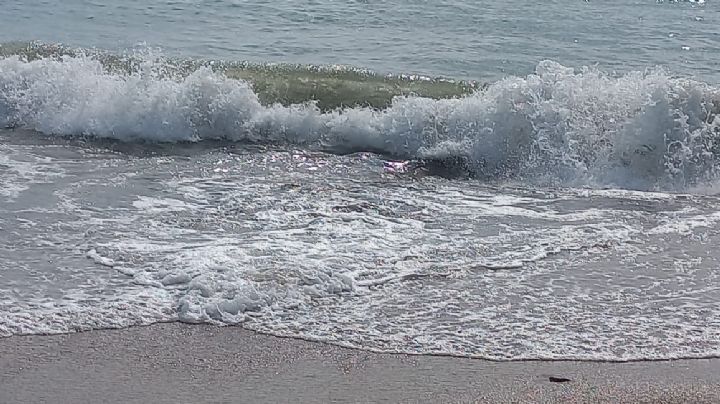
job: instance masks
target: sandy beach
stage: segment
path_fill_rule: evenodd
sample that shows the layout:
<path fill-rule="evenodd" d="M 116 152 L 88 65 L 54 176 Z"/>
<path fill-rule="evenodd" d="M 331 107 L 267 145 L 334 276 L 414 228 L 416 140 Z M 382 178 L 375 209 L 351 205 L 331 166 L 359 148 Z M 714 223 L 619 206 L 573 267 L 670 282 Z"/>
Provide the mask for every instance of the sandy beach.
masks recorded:
<path fill-rule="evenodd" d="M 19 336 L 0 339 L 0 403 L 154 403 L 365 402 L 449 402 L 651 402 L 655 403 L 720 402 L 720 359 L 625 363 L 559 362 L 494 362 L 461 358 L 378 354 L 332 346 L 325 344 L 263 335 L 240 328 L 170 323 L 119 330 L 104 330 L 54 336 Z M 571 379 L 563 383 L 551 382 L 550 377 Z"/>

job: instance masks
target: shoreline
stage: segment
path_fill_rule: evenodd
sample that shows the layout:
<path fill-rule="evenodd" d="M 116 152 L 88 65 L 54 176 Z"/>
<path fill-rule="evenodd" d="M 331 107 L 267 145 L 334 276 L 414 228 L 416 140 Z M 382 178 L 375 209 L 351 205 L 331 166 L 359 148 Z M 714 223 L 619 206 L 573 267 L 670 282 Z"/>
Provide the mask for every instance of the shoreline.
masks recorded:
<path fill-rule="evenodd" d="M 720 359 L 623 362 L 553 361 L 515 361 L 503 362 L 435 355 L 381 354 L 289 337 L 276 337 L 236 327 L 222 327 L 176 323 L 160 323 L 147 326 L 113 330 L 98 330 L 72 334 L 15 336 L 0 339 L 0 403 L 33 402 L 182 403 L 339 402 L 596 402 L 720 402 Z"/>

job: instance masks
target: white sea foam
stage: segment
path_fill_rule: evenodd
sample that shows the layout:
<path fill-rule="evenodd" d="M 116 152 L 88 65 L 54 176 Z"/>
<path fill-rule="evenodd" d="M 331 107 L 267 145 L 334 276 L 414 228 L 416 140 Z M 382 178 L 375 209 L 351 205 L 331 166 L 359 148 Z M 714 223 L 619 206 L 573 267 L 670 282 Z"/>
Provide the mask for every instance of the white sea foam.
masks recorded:
<path fill-rule="evenodd" d="M 0 120 L 11 126 L 27 128 L 50 134 L 107 137 L 128 141 L 199 141 L 204 139 L 301 144 L 340 152 L 370 150 L 408 159 L 460 159 L 470 172 L 490 178 L 513 178 L 545 183 L 577 185 L 613 185 L 632 188 L 682 189 L 702 183 L 712 183 L 717 175 L 717 138 L 720 132 L 720 89 L 697 81 L 675 78 L 662 71 L 636 72 L 616 77 L 592 69 L 574 70 L 550 61 L 541 62 L 533 75 L 503 79 L 476 93 L 462 98 L 437 100 L 418 97 L 397 97 L 387 109 L 351 108 L 323 112 L 310 102 L 300 105 L 262 105 L 248 82 L 229 79 L 204 67 L 182 77 L 170 77 L 161 73 L 161 63 L 148 61 L 134 74 L 109 73 L 99 61 L 89 57 L 66 57 L 27 62 L 14 55 L 0 60 Z"/>
<path fill-rule="evenodd" d="M 23 148 L 17 149 L 0 144 L 0 197 L 7 201 L 15 201 L 21 193 L 25 191 L 33 184 L 45 182 L 50 182 L 54 179 L 63 175 L 63 169 L 44 158 L 26 154 L 27 150 Z"/>
<path fill-rule="evenodd" d="M 73 160 L 60 192 L 33 185 L 34 196 L 51 191 L 66 203 L 58 204 L 57 211 L 34 211 L 43 198 L 29 198 L 19 220 L 3 206 L 2 219 L 16 231 L 11 238 L 1 239 L 0 265 L 12 261 L 25 285 L 0 284 L 0 335 L 65 332 L 171 321 L 241 324 L 248 328 L 379 351 L 448 354 L 498 359 L 566 359 L 617 360 L 712 356 L 717 354 L 716 273 L 712 254 L 696 253 L 715 242 L 715 214 L 701 219 L 713 198 L 617 190 L 501 189 L 481 186 L 477 181 L 407 180 L 381 172 L 382 161 L 371 157 L 317 155 L 270 151 L 236 156 L 212 152 L 191 159 L 175 158 L 172 172 L 167 171 L 167 156 L 117 160 L 104 165 L 93 159 Z M 373 179 L 357 167 L 375 167 Z M 49 255 L 47 260 L 33 260 L 37 250 Z M 118 188 L 115 176 L 125 180 Z"/>

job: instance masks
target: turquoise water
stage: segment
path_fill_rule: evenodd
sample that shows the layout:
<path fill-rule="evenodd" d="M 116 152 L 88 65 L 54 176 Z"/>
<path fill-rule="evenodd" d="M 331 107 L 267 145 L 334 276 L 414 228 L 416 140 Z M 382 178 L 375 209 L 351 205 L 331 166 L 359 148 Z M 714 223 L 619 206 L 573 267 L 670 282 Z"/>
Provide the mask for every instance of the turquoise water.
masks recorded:
<path fill-rule="evenodd" d="M 60 2 L 7 0 L 2 3 L 0 15 L 0 42 L 36 40 L 65 43 L 72 46 L 123 50 L 140 44 L 163 48 L 167 53 L 187 57 L 314 64 L 348 64 L 385 72 L 410 72 L 486 81 L 493 81 L 506 75 L 527 75 L 541 60 L 551 59 L 567 66 L 597 65 L 606 70 L 639 70 L 658 65 L 666 66 L 675 74 L 696 77 L 705 81 L 718 82 L 720 61 L 720 4 L 712 1 L 705 3 L 645 0 L 607 0 L 603 1 L 557 0 L 530 2 L 522 0 L 491 1 L 421 1 L 417 0 L 365 1 L 199 1 L 193 0 L 159 1 L 130 0 L 121 2 L 70 0 Z"/>

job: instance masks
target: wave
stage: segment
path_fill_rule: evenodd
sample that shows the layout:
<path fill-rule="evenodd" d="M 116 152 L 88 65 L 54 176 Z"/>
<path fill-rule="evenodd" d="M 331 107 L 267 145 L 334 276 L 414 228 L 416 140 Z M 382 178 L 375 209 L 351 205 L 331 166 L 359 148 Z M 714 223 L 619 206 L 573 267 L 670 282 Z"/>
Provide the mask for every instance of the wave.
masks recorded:
<path fill-rule="evenodd" d="M 0 57 L 16 56 L 28 61 L 43 59 L 61 60 L 66 57 L 89 57 L 100 62 L 108 72 L 122 75 L 135 74 L 151 71 L 155 76 L 176 79 L 186 77 L 201 68 L 206 68 L 232 79 L 244 80 L 252 84 L 253 90 L 264 105 L 279 103 L 287 106 L 312 100 L 322 110 L 330 110 L 342 107 L 365 106 L 384 108 L 391 105 L 394 96 L 413 95 L 434 98 L 445 98 L 470 94 L 478 88 L 478 83 L 473 81 L 459 81 L 438 77 L 431 77 L 418 74 L 379 74 L 370 70 L 344 65 L 315 65 L 239 62 L 215 60 L 181 59 L 168 58 L 153 49 L 144 48 L 120 55 L 96 49 L 73 48 L 55 44 L 14 42 L 0 45 Z"/>
<path fill-rule="evenodd" d="M 615 76 L 593 68 L 571 69 L 553 61 L 540 62 L 533 73 L 525 77 L 509 77 L 481 88 L 431 95 L 418 93 L 391 95 L 387 104 L 370 102 L 373 87 L 387 81 L 422 86 L 462 85 L 451 81 L 397 77 L 387 79 L 357 70 L 291 68 L 260 70 L 280 86 L 283 71 L 289 75 L 285 85 L 292 93 L 301 71 L 311 72 L 321 82 L 351 78 L 362 90 L 355 91 L 348 85 L 327 89 L 329 100 L 305 95 L 293 102 L 262 95 L 261 85 L 236 76 L 232 69 L 218 69 L 209 62 L 177 64 L 156 58 L 132 59 L 119 68 L 119 58 L 112 63 L 96 55 L 59 53 L 51 55 L 6 54 L 0 61 L 0 125 L 29 129 L 52 135 L 80 135 L 129 141 L 164 142 L 215 140 L 299 145 L 339 153 L 370 151 L 397 158 L 460 166 L 477 177 L 565 185 L 615 186 L 640 189 L 683 189 L 700 184 L 716 183 L 720 149 L 720 88 L 707 83 L 675 77 L 660 69 Z"/>

